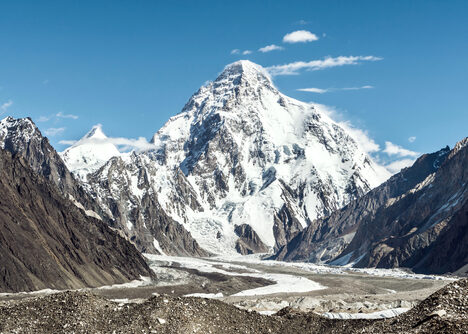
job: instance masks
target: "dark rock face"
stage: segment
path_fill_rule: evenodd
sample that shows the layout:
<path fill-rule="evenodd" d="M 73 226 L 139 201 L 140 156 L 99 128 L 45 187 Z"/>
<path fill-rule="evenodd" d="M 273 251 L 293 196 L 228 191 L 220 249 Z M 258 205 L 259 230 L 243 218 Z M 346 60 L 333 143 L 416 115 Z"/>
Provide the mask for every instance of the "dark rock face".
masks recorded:
<path fill-rule="evenodd" d="M 405 169 L 377 188 L 323 220 L 319 220 L 312 223 L 277 254 L 277 259 L 294 260 L 325 261 L 338 265 L 353 263 L 359 267 L 379 267 L 384 268 L 407 267 L 419 273 L 466 273 L 468 269 L 468 212 L 468 138 L 464 138 L 451 151 L 447 148 L 435 153 L 422 156 L 412 167 Z"/>
<path fill-rule="evenodd" d="M 50 144 L 47 138 L 42 136 L 42 134 L 30 118 L 16 119 L 8 117 L 0 122 L 0 147 L 10 152 L 14 155 L 19 155 L 26 161 L 33 171 L 44 176 L 48 180 L 54 184 L 62 193 L 70 196 L 85 208 L 92 211 L 104 221 L 109 222 L 110 218 L 102 211 L 100 207 L 88 194 L 81 184 L 67 168 L 65 164 L 57 152 Z"/>
<path fill-rule="evenodd" d="M 258 253 L 265 253 L 269 250 L 267 246 L 262 242 L 257 234 L 250 225 L 246 224 L 242 224 L 235 227 L 235 233 L 239 238 L 236 243 L 236 249 L 239 253 L 244 255 Z"/>
<path fill-rule="evenodd" d="M 142 200 L 141 205 L 137 205 L 138 199 L 131 195 L 128 189 L 120 194 L 110 193 L 110 187 L 121 186 L 128 182 L 122 160 L 117 159 L 110 164 L 109 168 L 116 177 L 104 180 L 100 177 L 94 177 L 97 183 L 102 186 L 101 192 L 113 197 L 98 198 L 96 192 L 88 185 L 83 185 L 67 168 L 61 157 L 50 144 L 47 138 L 43 136 L 30 118 L 16 119 L 9 117 L 1 121 L 0 128 L 0 142 L 2 147 L 14 154 L 22 156 L 34 172 L 42 175 L 56 186 L 62 193 L 71 198 L 75 204 L 85 209 L 87 214 L 98 218 L 110 226 L 122 230 L 125 236 L 142 252 L 162 253 L 156 249 L 154 238 L 156 237 L 162 250 L 167 254 L 174 255 L 204 256 L 208 255 L 182 226 L 166 215 L 158 203 L 157 196 L 152 197 L 146 194 Z M 138 180 L 138 187 L 142 188 L 149 182 L 147 172 L 141 161 L 137 158 L 139 165 L 132 171 Z M 190 197 L 190 190 L 180 181 L 177 191 L 185 195 L 192 206 L 197 207 L 197 202 Z M 135 227 L 132 233 L 127 233 L 130 221 Z"/>
<path fill-rule="evenodd" d="M 277 260 L 296 261 L 325 262 L 334 259 L 348 246 L 361 223 L 365 220 L 372 221 L 379 209 L 386 204 L 389 199 L 401 196 L 427 178 L 430 174 L 434 173 L 445 160 L 450 151 L 448 147 L 435 153 L 421 156 L 412 167 L 403 170 L 379 186 L 341 209 L 334 212 L 326 218 L 313 221 L 310 225 L 298 234 L 286 245 L 279 250 L 275 256 Z"/>
<path fill-rule="evenodd" d="M 28 162 L 20 156 L 13 157 L 9 152 L 0 149 L 0 193 L 2 194 L 0 204 L 0 290 L 10 292 L 27 291 L 48 288 L 58 289 L 75 288 L 121 283 L 144 276 L 153 275 L 145 261 L 132 244 L 121 237 L 100 220 L 88 216 L 71 201 L 63 196 L 55 184 L 32 171 Z"/>
<path fill-rule="evenodd" d="M 274 218 L 274 222 L 273 231 L 275 238 L 276 242 L 275 249 L 277 250 L 284 246 L 294 238 L 303 228 L 301 224 L 296 217 L 294 210 L 287 201 L 280 210 L 276 214 Z"/>
<path fill-rule="evenodd" d="M 119 157 L 111 159 L 108 163 L 95 173 L 89 174 L 87 188 L 89 192 L 114 219 L 112 226 L 122 231 L 136 246 L 142 252 L 183 256 L 209 256 L 208 252 L 201 248 L 188 231 L 180 224 L 167 215 L 159 203 L 158 194 L 151 190 L 150 175 L 156 173 L 150 165 L 145 164 L 145 160 L 135 154 L 130 157 L 132 163 L 126 163 Z M 191 197 L 191 190 L 180 178 L 181 174 L 177 173 L 175 178 L 179 187 L 177 189 L 182 195 L 187 197 L 193 207 L 197 207 L 197 201 Z M 139 195 L 132 191 L 132 187 L 138 189 Z M 136 179 L 136 186 L 132 183 Z"/>
<path fill-rule="evenodd" d="M 362 221 L 353 240 L 341 255 L 343 256 L 351 254 L 351 259 L 360 257 L 357 266 L 364 267 L 409 267 L 418 272 L 425 273 L 468 272 L 468 260 L 467 236 L 468 224 L 467 214 L 468 204 L 468 137 L 457 144 L 435 173 L 403 195 L 388 201 L 385 206 L 381 207 L 371 219 L 367 218 Z"/>

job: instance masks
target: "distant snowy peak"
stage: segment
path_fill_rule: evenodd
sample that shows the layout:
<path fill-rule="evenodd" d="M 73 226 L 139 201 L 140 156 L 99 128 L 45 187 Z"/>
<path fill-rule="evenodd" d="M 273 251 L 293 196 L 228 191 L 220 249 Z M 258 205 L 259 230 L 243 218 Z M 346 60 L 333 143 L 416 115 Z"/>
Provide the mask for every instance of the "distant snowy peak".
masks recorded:
<path fill-rule="evenodd" d="M 81 139 L 106 139 L 108 138 L 104 133 L 102 129 L 102 125 L 100 124 L 98 124 L 92 127 L 92 129 Z"/>
<path fill-rule="evenodd" d="M 99 124 L 94 126 L 85 136 L 60 154 L 69 169 L 82 180 L 86 181 L 86 175 L 95 171 L 101 167 L 110 159 L 115 156 L 120 156 L 121 154 L 115 145 L 111 143 L 103 132 L 101 124 Z"/>

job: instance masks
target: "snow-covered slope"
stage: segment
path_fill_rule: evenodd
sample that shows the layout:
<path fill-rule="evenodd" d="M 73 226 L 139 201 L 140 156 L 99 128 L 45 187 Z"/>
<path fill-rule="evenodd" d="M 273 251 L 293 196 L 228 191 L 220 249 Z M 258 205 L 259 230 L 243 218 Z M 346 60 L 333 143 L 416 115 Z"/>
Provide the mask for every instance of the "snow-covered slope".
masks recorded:
<path fill-rule="evenodd" d="M 86 175 L 97 170 L 105 164 L 110 158 L 121 155 L 119 151 L 115 145 L 109 142 L 107 137 L 102 130 L 102 126 L 98 124 L 91 129 L 84 137 L 60 154 L 66 163 L 69 169 L 82 180 L 86 181 Z"/>
<path fill-rule="evenodd" d="M 143 208 L 142 200 L 146 194 L 157 200 L 166 214 L 182 224 L 205 249 L 215 253 L 230 253 L 235 251 L 239 236 L 235 232 L 235 227 L 246 223 L 252 227 L 251 239 L 258 237 L 266 246 L 277 249 L 286 243 L 314 219 L 327 215 L 384 181 L 389 175 L 387 171 L 373 162 L 353 138 L 318 106 L 298 101 L 284 95 L 277 90 L 267 72 L 261 67 L 248 61 L 240 61 L 227 66 L 217 79 L 203 87 L 191 97 L 181 113 L 171 118 L 153 137 L 152 141 L 156 148 L 130 157 L 113 158 L 88 178 L 90 189 L 101 199 L 109 193 L 102 190 L 103 179 L 115 195 L 130 193 L 132 200 L 128 205 Z M 71 170 L 81 173 L 90 167 L 75 163 L 85 161 L 78 156 L 73 160 L 66 154 L 62 156 Z M 120 176 L 126 171 L 135 174 L 137 178 L 115 178 L 110 173 L 118 162 Z M 74 152 L 78 152 L 81 145 L 74 144 Z M 144 182 L 140 179 L 144 170 Z"/>

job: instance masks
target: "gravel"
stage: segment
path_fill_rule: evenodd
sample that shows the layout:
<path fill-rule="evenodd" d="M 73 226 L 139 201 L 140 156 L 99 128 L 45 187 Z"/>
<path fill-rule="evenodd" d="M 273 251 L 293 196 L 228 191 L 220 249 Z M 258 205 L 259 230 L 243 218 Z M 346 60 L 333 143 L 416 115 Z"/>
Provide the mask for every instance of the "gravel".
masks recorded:
<path fill-rule="evenodd" d="M 262 315 L 254 311 L 242 310 L 218 300 L 189 297 L 176 297 L 168 295 L 158 295 L 139 303 L 114 302 L 89 292 L 64 292 L 46 296 L 6 301 L 0 307 L 0 333 L 181 333 L 324 333 L 468 333 L 468 280 L 464 279 L 450 284 L 433 294 L 409 311 L 399 316 L 384 320 L 344 320 L 326 319 L 313 312 L 304 313 L 286 307 L 273 316 Z"/>

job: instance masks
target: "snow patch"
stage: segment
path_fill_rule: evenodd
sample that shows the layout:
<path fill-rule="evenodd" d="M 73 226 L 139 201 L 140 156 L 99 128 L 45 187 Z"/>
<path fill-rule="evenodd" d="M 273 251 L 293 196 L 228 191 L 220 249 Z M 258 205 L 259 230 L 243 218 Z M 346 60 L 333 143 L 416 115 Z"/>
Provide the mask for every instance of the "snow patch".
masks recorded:
<path fill-rule="evenodd" d="M 343 319 L 341 320 L 348 319 L 382 319 L 391 318 L 399 315 L 408 311 L 410 308 L 393 308 L 395 309 L 390 309 L 368 313 L 346 313 L 342 312 L 336 313 L 329 312 L 321 313 L 317 313 L 327 318 L 332 319 Z"/>

